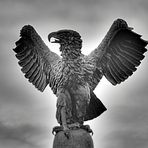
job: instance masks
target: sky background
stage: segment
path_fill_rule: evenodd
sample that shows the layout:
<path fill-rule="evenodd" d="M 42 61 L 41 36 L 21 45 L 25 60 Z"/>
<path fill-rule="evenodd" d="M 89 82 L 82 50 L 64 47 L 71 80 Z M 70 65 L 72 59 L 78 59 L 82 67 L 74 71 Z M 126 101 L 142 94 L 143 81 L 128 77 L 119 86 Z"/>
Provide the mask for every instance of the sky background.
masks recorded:
<path fill-rule="evenodd" d="M 0 0 L 0 148 L 51 148 L 54 136 L 51 133 L 53 127 L 57 125 L 55 117 L 56 107 L 56 98 L 48 86 L 42 94 L 31 84 L 25 79 L 17 63 L 14 52 L 11 50 L 15 47 L 15 43 L 19 38 L 19 34 L 20 30 L 24 25 L 29 24 L 33 25 L 46 43 L 52 50 L 58 53 L 58 46 L 51 46 L 48 42 L 47 37 L 50 32 L 66 28 L 76 30 L 81 34 L 83 41 L 83 46 L 82 53 L 87 54 L 99 45 L 99 44 L 115 19 L 120 18 L 124 19 L 128 22 L 129 26 L 134 27 L 134 31 L 143 35 L 143 38 L 148 40 L 148 8 L 148 0 Z M 94 132 L 94 136 L 93 137 L 95 148 L 148 148 L 148 80 L 147 76 L 148 68 L 148 53 L 145 53 L 146 58 L 145 58 L 136 72 L 127 80 L 114 88 L 104 77 L 95 90 L 96 95 L 100 98 L 107 108 L 108 110 L 99 117 L 87 123 L 90 125 Z"/>

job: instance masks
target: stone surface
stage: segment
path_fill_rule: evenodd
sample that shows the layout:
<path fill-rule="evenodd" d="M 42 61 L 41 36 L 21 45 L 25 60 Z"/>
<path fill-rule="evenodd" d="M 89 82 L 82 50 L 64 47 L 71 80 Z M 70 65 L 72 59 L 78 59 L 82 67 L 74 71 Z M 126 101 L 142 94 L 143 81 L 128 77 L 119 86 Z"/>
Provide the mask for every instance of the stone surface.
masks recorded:
<path fill-rule="evenodd" d="M 53 148 L 94 148 L 93 143 L 93 141 L 91 135 L 86 131 L 82 129 L 79 129 L 75 130 L 70 130 L 70 136 L 68 139 L 65 135 L 63 131 L 57 133 L 55 136 L 53 144 Z"/>

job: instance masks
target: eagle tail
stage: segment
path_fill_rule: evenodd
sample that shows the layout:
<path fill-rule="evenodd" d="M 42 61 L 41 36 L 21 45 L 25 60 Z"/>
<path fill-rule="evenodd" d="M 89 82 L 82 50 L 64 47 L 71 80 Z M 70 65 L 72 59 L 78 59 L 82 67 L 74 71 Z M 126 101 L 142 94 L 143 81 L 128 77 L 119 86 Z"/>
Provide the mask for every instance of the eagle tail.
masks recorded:
<path fill-rule="evenodd" d="M 91 120 L 99 116 L 105 111 L 108 109 L 103 105 L 103 104 L 91 90 L 90 96 L 91 95 L 90 103 L 89 104 L 86 110 L 86 114 L 84 120 L 84 121 Z"/>

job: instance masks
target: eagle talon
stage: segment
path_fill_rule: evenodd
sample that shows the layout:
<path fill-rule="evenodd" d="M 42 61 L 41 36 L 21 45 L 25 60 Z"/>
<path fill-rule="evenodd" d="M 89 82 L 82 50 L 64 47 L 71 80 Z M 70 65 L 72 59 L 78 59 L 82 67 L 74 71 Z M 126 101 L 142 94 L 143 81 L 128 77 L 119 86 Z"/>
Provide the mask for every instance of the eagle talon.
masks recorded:
<path fill-rule="evenodd" d="M 63 131 L 65 136 L 69 139 L 70 137 L 70 129 L 66 127 L 60 126 L 55 126 L 52 131 L 52 134 L 55 135 L 59 132 L 62 131 Z"/>
<path fill-rule="evenodd" d="M 93 135 L 93 132 L 89 125 L 81 125 L 81 128 L 85 130 Z"/>
<path fill-rule="evenodd" d="M 64 133 L 64 134 L 67 138 L 68 140 L 70 137 L 70 131 L 69 130 L 65 130 Z"/>
<path fill-rule="evenodd" d="M 59 132 L 62 131 L 63 131 L 63 127 L 61 126 L 55 126 L 52 131 L 52 134 L 55 135 Z"/>
<path fill-rule="evenodd" d="M 64 134 L 67 138 L 68 140 L 70 137 L 70 129 L 67 127 L 63 127 Z"/>

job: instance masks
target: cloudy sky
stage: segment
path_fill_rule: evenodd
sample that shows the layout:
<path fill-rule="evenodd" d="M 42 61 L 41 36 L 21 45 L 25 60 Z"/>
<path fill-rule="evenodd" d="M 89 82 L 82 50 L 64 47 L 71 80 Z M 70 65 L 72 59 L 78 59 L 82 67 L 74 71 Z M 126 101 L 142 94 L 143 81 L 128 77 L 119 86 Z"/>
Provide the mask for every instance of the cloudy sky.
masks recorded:
<path fill-rule="evenodd" d="M 56 98 L 48 86 L 43 94 L 36 90 L 23 76 L 17 63 L 17 61 L 12 50 L 15 46 L 14 43 L 19 37 L 19 30 L 26 24 L 30 24 L 34 26 L 45 42 L 54 51 L 58 53 L 58 46 L 52 47 L 47 40 L 47 36 L 50 32 L 66 28 L 76 30 L 82 35 L 83 41 L 83 53 L 87 54 L 97 46 L 105 35 L 114 20 L 118 18 L 121 18 L 126 20 L 130 26 L 134 27 L 136 32 L 143 35 L 143 38 L 148 40 L 148 8 L 148 0 L 64 0 L 0 0 L 0 73 L 0 148 L 51 148 L 52 146 L 53 136 L 51 132 L 53 126 L 57 125 L 55 118 L 56 107 Z M 146 57 L 134 75 L 121 85 L 113 87 L 104 77 L 96 89 L 95 92 L 109 110 L 89 123 L 94 132 L 93 138 L 95 147 L 108 148 L 148 148 L 148 142 L 148 81 L 147 75 L 148 69 L 148 54 L 146 53 Z"/>

